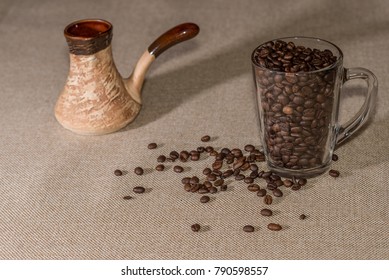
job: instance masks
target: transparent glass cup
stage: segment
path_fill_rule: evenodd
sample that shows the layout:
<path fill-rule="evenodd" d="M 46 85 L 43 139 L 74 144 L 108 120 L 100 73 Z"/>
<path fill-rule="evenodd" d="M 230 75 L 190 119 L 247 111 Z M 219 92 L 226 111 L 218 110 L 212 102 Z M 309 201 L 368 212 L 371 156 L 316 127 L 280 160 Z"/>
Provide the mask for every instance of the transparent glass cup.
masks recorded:
<path fill-rule="evenodd" d="M 253 71 L 256 88 L 255 96 L 258 107 L 258 115 L 260 130 L 260 136 L 269 169 L 274 172 L 285 177 L 314 177 L 327 171 L 330 167 L 334 148 L 353 134 L 366 122 L 374 106 L 378 88 L 378 83 L 374 74 L 369 70 L 362 68 L 343 68 L 343 52 L 333 43 L 321 39 L 305 37 L 290 37 L 273 40 L 260 45 L 253 51 L 252 58 Z M 302 46 L 311 50 L 330 50 L 336 58 L 331 64 L 323 65 L 321 69 L 303 69 L 303 66 L 283 71 L 274 70 L 273 64 L 271 70 L 265 62 L 258 57 L 258 50 L 267 45 L 275 43 L 280 40 L 293 43 L 295 47 Z M 340 97 L 343 84 L 352 79 L 361 79 L 366 81 L 367 86 L 365 102 L 355 116 L 343 125 L 338 123 Z M 287 63 L 286 59 L 278 59 L 281 61 L 276 63 Z M 301 61 L 307 59 L 302 52 Z M 266 51 L 262 55 L 266 58 Z"/>

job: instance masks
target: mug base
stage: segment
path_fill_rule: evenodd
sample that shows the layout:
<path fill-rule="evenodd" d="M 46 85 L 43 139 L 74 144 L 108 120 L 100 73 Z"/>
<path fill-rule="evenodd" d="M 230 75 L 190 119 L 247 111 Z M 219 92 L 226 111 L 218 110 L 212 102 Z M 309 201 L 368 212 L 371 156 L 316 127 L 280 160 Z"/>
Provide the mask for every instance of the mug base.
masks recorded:
<path fill-rule="evenodd" d="M 282 177 L 289 178 L 311 178 L 316 177 L 326 172 L 330 169 L 330 166 L 331 162 L 327 164 L 322 166 L 312 168 L 302 169 L 291 169 L 273 166 L 271 164 L 267 164 L 268 167 L 270 171 Z"/>

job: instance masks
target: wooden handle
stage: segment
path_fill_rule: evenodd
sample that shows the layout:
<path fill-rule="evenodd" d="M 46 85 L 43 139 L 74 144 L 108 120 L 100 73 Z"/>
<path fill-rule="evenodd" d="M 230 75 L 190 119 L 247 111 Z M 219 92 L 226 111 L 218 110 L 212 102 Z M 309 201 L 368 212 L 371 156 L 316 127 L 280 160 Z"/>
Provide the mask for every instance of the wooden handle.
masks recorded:
<path fill-rule="evenodd" d="M 148 48 L 148 52 L 156 57 L 157 57 L 163 52 L 169 48 L 176 44 L 190 39 L 194 37 L 199 33 L 199 28 L 197 24 L 191 23 L 183 23 L 169 30 L 156 39 Z"/>

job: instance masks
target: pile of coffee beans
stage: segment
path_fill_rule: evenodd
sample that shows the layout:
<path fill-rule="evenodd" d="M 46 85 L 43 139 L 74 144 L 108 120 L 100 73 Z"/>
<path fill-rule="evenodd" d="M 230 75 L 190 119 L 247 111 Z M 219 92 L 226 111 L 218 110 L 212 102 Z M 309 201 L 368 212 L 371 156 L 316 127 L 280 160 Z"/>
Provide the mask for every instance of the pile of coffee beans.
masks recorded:
<path fill-rule="evenodd" d="M 191 160 L 196 161 L 200 158 L 201 154 L 208 154 L 204 156 L 212 159 L 209 165 L 204 167 L 201 174 L 181 178 L 182 187 L 186 192 L 202 194 L 198 201 L 204 204 L 209 203 L 213 200 L 209 195 L 216 194 L 221 191 L 226 191 L 230 183 L 226 183 L 228 177 L 234 179 L 241 184 L 246 184 L 248 191 L 254 193 L 262 199 L 262 203 L 267 206 L 272 205 L 274 199 L 277 199 L 283 196 L 282 188 L 289 188 L 294 191 L 298 191 L 302 187 L 307 184 L 307 179 L 294 177 L 290 179 L 285 179 L 270 171 L 260 170 L 259 164 L 265 161 L 264 153 L 253 145 L 249 144 L 242 149 L 236 148 L 231 149 L 225 147 L 218 150 L 212 146 L 200 147 L 190 151 L 170 151 L 169 156 L 159 155 L 156 159 L 157 164 L 155 168 L 158 171 L 165 171 L 164 165 L 161 162 L 169 161 L 173 163 L 179 161 L 183 163 Z M 273 211 L 268 208 L 264 208 L 258 213 L 265 217 L 273 217 Z M 283 227 L 277 223 L 269 223 L 267 228 L 272 231 L 279 231 Z M 137 194 L 142 194 L 147 190 L 141 186 L 137 186 L 133 188 L 133 192 Z M 249 232 L 254 232 L 255 228 L 251 225 L 245 225 L 242 231 Z M 181 165 L 175 165 L 173 171 L 180 174 L 184 169 Z M 134 173 L 138 175 L 143 175 L 143 168 L 139 167 L 134 168 Z M 192 231 L 197 232 L 201 227 L 197 222 L 191 226 Z M 120 176 L 124 173 L 118 169 L 114 171 L 115 175 Z M 329 173 L 333 178 L 336 171 L 339 177 L 339 172 L 332 169 Z M 129 195 L 122 198 L 129 201 L 133 197 Z M 306 215 L 302 214 L 298 217 L 302 220 L 306 218 Z M 208 136 L 201 138 L 202 142 L 206 138 L 208 142 Z M 332 157 L 338 159 L 337 154 Z M 154 148 L 157 144 L 149 146 Z M 260 183 L 256 182 L 259 180 L 263 181 Z"/>
<path fill-rule="evenodd" d="M 337 76 L 336 67 L 329 67 L 337 61 L 337 57 L 329 50 L 323 50 L 313 49 L 302 46 L 295 46 L 293 42 L 287 42 L 278 40 L 269 42 L 257 48 L 252 58 L 259 67 L 254 67 L 258 96 L 258 102 L 261 120 L 263 124 L 264 149 L 272 166 L 297 170 L 302 169 L 319 167 L 327 163 L 330 159 L 326 157 L 328 149 L 330 132 L 332 125 L 332 115 L 334 100 L 335 81 Z"/>

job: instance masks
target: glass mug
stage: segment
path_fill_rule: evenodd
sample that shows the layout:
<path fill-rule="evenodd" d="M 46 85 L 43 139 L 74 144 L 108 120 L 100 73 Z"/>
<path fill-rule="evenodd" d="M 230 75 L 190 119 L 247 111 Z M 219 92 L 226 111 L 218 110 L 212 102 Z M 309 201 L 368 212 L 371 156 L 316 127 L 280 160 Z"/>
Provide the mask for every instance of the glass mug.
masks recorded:
<path fill-rule="evenodd" d="M 253 51 L 252 61 L 256 90 L 255 94 L 258 114 L 261 141 L 268 166 L 270 170 L 284 177 L 312 177 L 326 172 L 330 167 L 335 146 L 346 140 L 365 123 L 374 106 L 378 88 L 378 83 L 374 74 L 369 70 L 362 68 L 343 68 L 343 52 L 334 44 L 321 39 L 305 37 L 291 37 L 277 39 L 260 45 Z M 367 83 L 366 99 L 360 110 L 351 120 L 341 125 L 338 121 L 340 96 L 343 84 L 352 79 L 364 79 Z M 309 68 L 304 62 L 315 58 L 315 54 L 318 50 L 331 53 L 332 59 L 315 68 L 310 64 Z M 306 53 L 301 52 L 296 59 L 302 62 L 293 68 L 287 65 L 294 55 L 287 51 L 295 49 L 304 50 L 301 46 L 308 48 Z M 263 47 L 273 46 L 279 49 L 279 53 L 272 56 L 268 51 L 259 52 Z M 279 41 L 292 42 L 288 48 Z M 288 71 L 281 71 L 281 65 L 288 67 Z M 307 59 L 307 54 L 312 56 Z"/>

